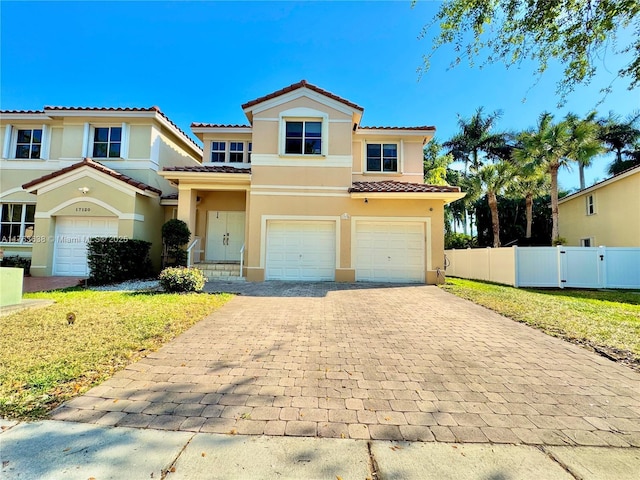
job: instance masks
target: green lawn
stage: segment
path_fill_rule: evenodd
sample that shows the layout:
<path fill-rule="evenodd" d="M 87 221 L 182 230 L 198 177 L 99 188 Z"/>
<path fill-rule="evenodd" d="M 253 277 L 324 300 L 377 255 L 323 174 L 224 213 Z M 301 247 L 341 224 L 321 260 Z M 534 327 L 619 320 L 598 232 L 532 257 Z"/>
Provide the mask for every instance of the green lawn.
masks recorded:
<path fill-rule="evenodd" d="M 24 295 L 29 299 L 54 299 L 56 303 L 48 307 L 25 310 L 0 318 L 2 333 L 0 337 L 0 416 L 30 419 L 42 418 L 53 408 L 68 398 L 82 393 L 132 362 L 159 347 L 196 323 L 231 299 L 231 295 L 137 293 L 127 292 L 100 292 L 76 288 L 65 290 Z M 68 311 L 76 314 L 75 325 L 68 325 L 66 317 Z"/>
<path fill-rule="evenodd" d="M 543 290 L 516 288 L 500 285 L 454 278 L 449 278 L 441 288 L 460 297 L 465 298 L 515 320 L 536 327 L 549 334 L 572 340 L 585 341 L 593 346 L 630 352 L 637 362 L 640 358 L 640 293 L 627 291 L 557 290 Z"/>

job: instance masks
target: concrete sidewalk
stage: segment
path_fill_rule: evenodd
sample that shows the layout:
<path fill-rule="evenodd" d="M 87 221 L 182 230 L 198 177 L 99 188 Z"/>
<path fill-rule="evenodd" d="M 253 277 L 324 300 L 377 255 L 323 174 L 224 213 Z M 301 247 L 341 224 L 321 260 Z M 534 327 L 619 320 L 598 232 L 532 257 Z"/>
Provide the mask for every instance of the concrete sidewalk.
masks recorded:
<path fill-rule="evenodd" d="M 439 479 L 482 479 L 505 480 L 511 479 L 554 480 L 558 479 L 611 480 L 637 479 L 640 471 L 640 448 L 547 446 L 543 447 L 485 444 L 420 443 L 321 438 L 250 436 L 184 432 L 120 427 L 107 427 L 69 422 L 45 421 L 18 424 L 0 420 L 0 458 L 2 466 L 0 476 L 3 480 L 24 479 L 106 480 L 111 479 L 332 479 L 419 480 Z"/>

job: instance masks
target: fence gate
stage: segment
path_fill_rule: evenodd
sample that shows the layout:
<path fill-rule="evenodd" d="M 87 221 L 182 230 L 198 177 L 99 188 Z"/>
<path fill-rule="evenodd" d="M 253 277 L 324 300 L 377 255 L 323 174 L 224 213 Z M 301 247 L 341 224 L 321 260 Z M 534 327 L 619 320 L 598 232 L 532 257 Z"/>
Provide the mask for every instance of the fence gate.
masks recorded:
<path fill-rule="evenodd" d="M 603 276 L 603 266 L 604 256 L 599 248 L 591 247 L 563 247 L 559 247 L 560 261 L 560 276 L 561 288 L 567 287 L 572 288 L 600 288 L 604 287 Z"/>

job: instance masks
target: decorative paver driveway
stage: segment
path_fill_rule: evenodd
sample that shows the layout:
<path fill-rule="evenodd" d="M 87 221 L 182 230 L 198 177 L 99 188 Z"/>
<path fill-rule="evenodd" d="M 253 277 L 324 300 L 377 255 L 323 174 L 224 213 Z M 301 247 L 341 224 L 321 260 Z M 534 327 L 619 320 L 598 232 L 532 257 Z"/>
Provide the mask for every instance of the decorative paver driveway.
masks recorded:
<path fill-rule="evenodd" d="M 640 374 L 574 345 L 549 336 L 430 286 L 349 285 L 328 283 L 294 284 L 269 282 L 264 284 L 209 284 L 208 289 L 243 292 L 225 306 L 158 351 L 130 366 L 83 396 L 72 400 L 51 414 L 54 419 L 134 427 L 224 433 L 419 440 L 428 441 L 516 443 L 558 445 L 640 446 Z"/>

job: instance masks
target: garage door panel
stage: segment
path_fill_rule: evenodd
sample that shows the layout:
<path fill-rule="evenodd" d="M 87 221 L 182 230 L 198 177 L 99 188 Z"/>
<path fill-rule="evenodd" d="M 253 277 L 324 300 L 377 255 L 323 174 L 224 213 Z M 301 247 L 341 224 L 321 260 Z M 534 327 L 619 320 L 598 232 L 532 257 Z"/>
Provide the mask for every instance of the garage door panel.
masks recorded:
<path fill-rule="evenodd" d="M 84 276 L 88 274 L 87 255 L 87 241 L 93 237 L 117 236 L 118 230 L 118 222 L 117 218 L 101 217 L 57 217 L 56 222 L 56 232 L 54 250 L 53 274 L 63 276 Z"/>
<path fill-rule="evenodd" d="M 267 225 L 266 270 L 266 279 L 316 281 L 334 280 L 335 276 L 335 222 L 279 221 L 269 221 Z"/>
<path fill-rule="evenodd" d="M 417 222 L 356 222 L 355 258 L 356 280 L 361 281 L 402 282 L 424 282 L 425 248 L 425 241 L 424 224 Z"/>

